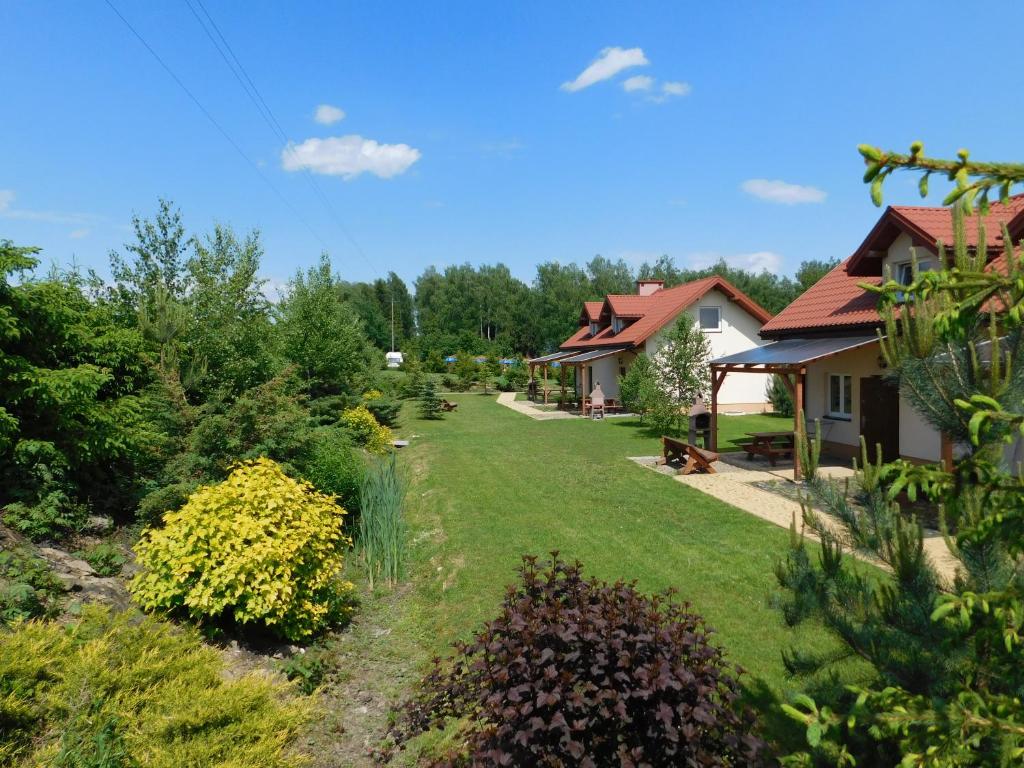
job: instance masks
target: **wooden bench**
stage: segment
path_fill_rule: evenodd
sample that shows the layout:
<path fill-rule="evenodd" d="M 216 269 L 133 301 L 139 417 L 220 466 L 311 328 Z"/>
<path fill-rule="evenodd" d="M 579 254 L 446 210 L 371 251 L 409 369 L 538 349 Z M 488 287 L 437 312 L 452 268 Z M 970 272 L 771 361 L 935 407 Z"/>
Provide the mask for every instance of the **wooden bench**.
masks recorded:
<path fill-rule="evenodd" d="M 717 472 L 712 465 L 720 459 L 719 454 L 667 436 L 662 436 L 663 454 L 659 464 L 671 464 L 674 460 L 682 465 L 677 474 L 687 475 L 696 472 L 712 474 Z"/>
<path fill-rule="evenodd" d="M 441 407 L 442 411 L 449 412 L 454 411 L 458 408 L 458 403 L 452 402 L 442 398 Z"/>

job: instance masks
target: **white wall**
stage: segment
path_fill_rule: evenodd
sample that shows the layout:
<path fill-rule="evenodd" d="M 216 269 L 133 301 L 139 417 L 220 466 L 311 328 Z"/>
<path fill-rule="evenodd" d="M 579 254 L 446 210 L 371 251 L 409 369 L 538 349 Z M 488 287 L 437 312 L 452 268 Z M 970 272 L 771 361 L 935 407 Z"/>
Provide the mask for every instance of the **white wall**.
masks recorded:
<path fill-rule="evenodd" d="M 913 253 L 919 261 L 931 261 L 933 269 L 937 267 L 937 258 L 935 253 L 927 248 L 915 247 L 909 235 L 902 233 L 896 239 L 889 248 L 882 262 L 882 275 L 886 275 L 884 270 L 889 269 L 893 278 L 898 278 L 897 265 L 911 261 Z"/>
<path fill-rule="evenodd" d="M 767 343 L 757 334 L 762 324 L 720 291 L 714 290 L 686 310 L 696 324 L 701 306 L 718 306 L 721 310 L 721 330 L 717 332 L 706 332 L 711 348 L 711 359 L 741 352 Z M 771 378 L 768 374 L 741 373 L 727 375 L 718 395 L 720 410 L 729 410 L 730 405 L 767 404 L 767 388 Z M 661 346 L 663 335 L 660 331 L 646 342 L 646 353 L 653 358 Z"/>
<path fill-rule="evenodd" d="M 880 351 L 877 344 L 872 344 L 808 365 L 806 378 L 805 411 L 808 424 L 820 418 L 823 440 L 850 447 L 859 453 L 860 423 L 860 378 L 884 374 L 878 363 Z M 941 438 L 937 430 L 930 426 L 904 397 L 900 395 L 899 414 L 899 451 L 901 456 L 931 462 L 938 461 L 941 456 Z M 852 379 L 852 419 L 847 421 L 828 418 L 828 379 L 830 374 L 850 375 Z"/>
<path fill-rule="evenodd" d="M 619 367 L 618 358 L 623 355 L 614 355 L 593 361 L 593 377 L 589 387 L 591 391 L 599 382 L 606 398 L 619 398 Z M 589 390 L 586 394 L 590 394 Z"/>

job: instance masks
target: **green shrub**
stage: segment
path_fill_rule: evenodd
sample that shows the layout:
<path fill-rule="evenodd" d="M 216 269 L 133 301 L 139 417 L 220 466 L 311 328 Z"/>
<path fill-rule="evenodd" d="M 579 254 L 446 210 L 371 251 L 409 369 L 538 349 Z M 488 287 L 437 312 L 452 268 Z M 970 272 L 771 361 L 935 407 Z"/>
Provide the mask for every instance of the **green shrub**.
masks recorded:
<path fill-rule="evenodd" d="M 123 566 L 127 561 L 125 554 L 115 545 L 109 542 L 101 542 L 83 551 L 76 552 L 75 555 L 85 560 L 100 576 L 109 577 L 119 574 Z"/>
<path fill-rule="evenodd" d="M 315 433 L 310 454 L 301 471 L 302 476 L 321 492 L 337 497 L 343 508 L 351 514 L 357 513 L 359 509 L 359 489 L 366 471 L 366 463 L 361 452 L 355 449 L 347 433 L 341 429 L 328 427 L 320 430 Z"/>
<path fill-rule="evenodd" d="M 308 695 L 314 693 L 324 680 L 331 666 L 331 654 L 329 650 L 319 645 L 313 645 L 281 662 L 280 667 L 281 672 L 291 681 L 295 682 L 301 692 Z"/>
<path fill-rule="evenodd" d="M 396 584 L 404 572 L 405 554 L 407 529 L 403 509 L 406 490 L 406 482 L 397 469 L 395 454 L 379 462 L 368 470 L 360 491 L 361 511 L 359 522 L 359 547 L 366 563 L 369 582 L 371 590 L 378 576 L 389 586 Z"/>
<path fill-rule="evenodd" d="M 115 614 L 95 606 L 88 606 L 79 623 L 67 628 L 51 622 L 26 622 L 4 637 L 4 651 L 0 657 L 0 765 L 22 768 L 41 766 L 92 768 L 208 766 L 278 768 L 297 766 L 301 759 L 288 749 L 300 725 L 309 717 L 309 702 L 289 696 L 286 686 L 257 673 L 229 679 L 217 651 L 203 646 L 195 632 L 181 630 L 150 618 L 139 622 L 129 613 Z"/>
<path fill-rule="evenodd" d="M 525 389 L 528 379 L 528 374 L 524 366 L 520 365 L 513 365 L 508 367 L 504 374 L 504 378 L 507 384 L 511 388 L 507 391 L 516 391 Z"/>
<path fill-rule="evenodd" d="M 386 427 L 391 428 L 396 427 L 401 409 L 401 403 L 396 400 L 387 399 L 382 396 L 376 398 L 365 400 L 363 404 L 370 413 L 374 416 L 378 423 Z"/>
<path fill-rule="evenodd" d="M 373 414 L 364 406 L 360 406 L 347 410 L 342 414 L 341 422 L 349 431 L 357 442 L 371 453 L 382 455 L 390 450 L 393 437 L 390 429 L 379 424 Z"/>
<path fill-rule="evenodd" d="M 344 550 L 352 543 L 342 532 L 343 509 L 307 483 L 293 480 L 272 460 L 261 458 L 238 466 L 223 483 L 198 489 L 181 509 L 164 515 L 164 527 L 147 531 L 135 547 L 142 570 L 129 585 L 135 600 L 146 610 L 186 611 L 194 620 L 232 621 L 241 626 L 258 625 L 290 640 L 304 640 L 349 615 L 352 585 L 340 579 Z"/>
<path fill-rule="evenodd" d="M 64 590 L 62 582 L 54 575 L 45 561 L 31 552 L 28 547 L 16 546 L 10 549 L 0 549 L 0 624 L 6 624 L 23 619 L 52 616 L 57 613 L 60 597 Z M 4 691 L 0 683 L 0 695 Z M 4 718 L 0 714 L 0 723 Z"/>
<path fill-rule="evenodd" d="M 402 399 L 413 399 L 418 398 L 421 392 L 423 384 L 427 381 L 427 376 L 422 370 L 417 369 L 409 374 L 406 378 L 400 390 Z"/>
<path fill-rule="evenodd" d="M 768 387 L 767 394 L 770 403 L 775 414 L 786 417 L 792 417 L 794 414 L 794 405 L 792 395 L 779 374 L 774 374 L 771 379 Z"/>
<path fill-rule="evenodd" d="M 59 540 L 74 532 L 81 530 L 88 516 L 88 507 L 73 500 L 62 490 L 54 489 L 42 495 L 37 503 L 17 502 L 7 505 L 3 511 L 3 521 L 14 530 L 35 541 L 48 540 Z"/>

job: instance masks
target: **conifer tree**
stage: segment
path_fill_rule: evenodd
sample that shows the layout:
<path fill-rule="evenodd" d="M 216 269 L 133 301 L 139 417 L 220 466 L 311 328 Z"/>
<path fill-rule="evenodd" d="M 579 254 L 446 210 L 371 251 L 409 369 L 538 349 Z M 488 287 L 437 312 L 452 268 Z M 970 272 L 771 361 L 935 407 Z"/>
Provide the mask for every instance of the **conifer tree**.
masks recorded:
<path fill-rule="evenodd" d="M 940 271 L 914 272 L 908 286 L 889 279 L 876 289 L 885 326 L 881 351 L 904 396 L 934 426 L 964 448 L 951 466 L 872 461 L 865 445 L 855 483 L 849 489 L 819 478 L 810 482 L 814 502 L 832 518 L 827 521 L 805 504 L 804 524 L 822 538 L 819 563 L 814 565 L 794 522 L 792 551 L 776 572 L 785 594 L 782 610 L 790 623 L 816 615 L 840 642 L 840 649 L 820 654 L 793 651 L 785 659 L 793 674 L 812 673 L 849 658 L 868 661 L 872 678 L 859 685 L 820 684 L 784 708 L 805 725 L 809 752 L 788 757 L 792 765 L 1000 766 L 1024 762 L 1024 654 L 1021 634 L 1024 621 L 1024 492 L 1019 455 L 1024 426 L 1024 261 L 1003 227 L 1005 268 L 986 265 L 985 234 L 980 232 L 978 249 L 967 249 L 964 222 L 978 226 L 973 209 L 993 187 L 1006 199 L 1019 166 L 969 165 L 964 151 L 959 162 L 925 160 L 917 143 L 908 157 L 863 147 L 874 201 L 881 203 L 881 180 L 898 167 L 947 172 L 957 186 L 945 201 L 954 205 L 955 247 L 951 259 L 940 245 Z M 923 526 L 896 502 L 902 494 L 935 504 L 958 574 L 949 579 L 925 553 Z M 884 577 L 872 577 L 845 556 L 850 549 L 871 555 L 888 567 Z"/>
<path fill-rule="evenodd" d="M 440 398 L 437 394 L 434 382 L 430 379 L 426 379 L 421 388 L 420 394 L 418 400 L 420 417 L 426 419 L 438 419 L 443 418 L 442 402 Z"/>

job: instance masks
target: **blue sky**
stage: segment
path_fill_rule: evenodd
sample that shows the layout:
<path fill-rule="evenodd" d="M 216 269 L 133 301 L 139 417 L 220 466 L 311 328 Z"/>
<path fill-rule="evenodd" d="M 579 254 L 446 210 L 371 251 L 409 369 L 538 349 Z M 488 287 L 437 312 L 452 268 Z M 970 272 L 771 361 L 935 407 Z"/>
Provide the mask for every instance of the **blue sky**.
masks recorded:
<path fill-rule="evenodd" d="M 108 251 L 126 241 L 131 213 L 151 214 L 160 195 L 178 203 L 191 230 L 205 231 L 216 221 L 262 230 L 267 253 L 263 273 L 275 282 L 314 262 L 325 245 L 338 272 L 348 279 L 371 279 L 392 269 L 411 282 L 428 264 L 503 262 L 527 281 L 540 261 L 584 262 L 597 253 L 636 262 L 668 252 L 683 266 L 716 258 L 792 273 L 802 259 L 848 256 L 878 216 L 861 183 L 860 141 L 901 149 L 921 138 L 928 154 L 950 156 L 962 145 L 977 159 L 1020 160 L 1024 75 L 1007 46 L 1000 67 L 1000 31 L 1022 28 L 1024 4 L 990 2 L 981 14 L 967 3 L 334 3 L 202 2 L 294 145 L 290 152 L 262 119 L 184 1 L 111 0 L 253 162 L 259 174 L 230 145 L 103 0 L 8 0 L 0 5 L 0 237 L 44 247 L 44 259 L 106 269 Z M 886 202 L 917 204 L 915 181 L 907 175 L 888 184 Z M 320 104 L 344 111 L 344 118 L 328 124 L 315 120 Z M 333 215 L 315 193 L 310 176 L 328 199 Z"/>

